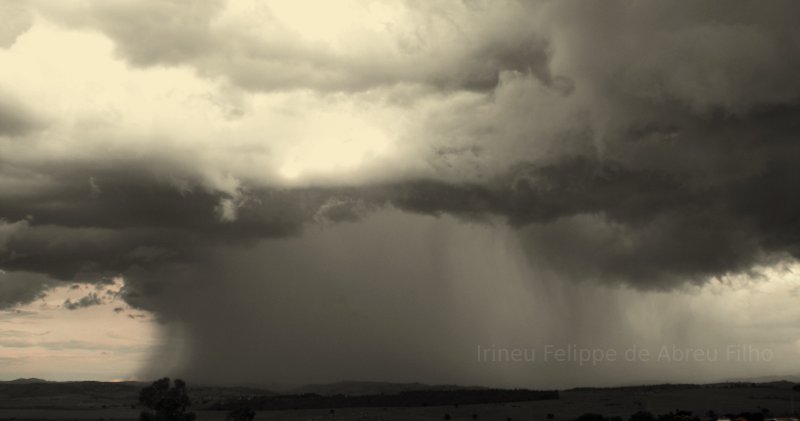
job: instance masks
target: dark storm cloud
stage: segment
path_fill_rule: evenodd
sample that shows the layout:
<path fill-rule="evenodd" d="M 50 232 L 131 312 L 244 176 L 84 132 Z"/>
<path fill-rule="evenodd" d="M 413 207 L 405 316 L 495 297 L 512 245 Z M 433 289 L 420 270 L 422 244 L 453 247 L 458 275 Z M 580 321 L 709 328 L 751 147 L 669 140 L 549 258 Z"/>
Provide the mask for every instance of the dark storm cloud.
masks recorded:
<path fill-rule="evenodd" d="M 115 171 L 95 172 L 68 168 L 61 170 L 53 169 L 39 180 L 40 184 L 30 189 L 0 193 L 6 200 L 0 201 L 0 212 L 9 222 L 4 223 L 0 252 L 3 267 L 8 270 L 36 269 L 59 279 L 70 280 L 83 276 L 102 282 L 135 264 L 152 265 L 176 261 L 192 261 L 207 243 L 244 242 L 259 238 L 298 235 L 304 222 L 310 220 L 325 198 L 318 193 L 269 190 L 255 194 L 239 206 L 236 219 L 231 224 L 221 220 L 215 208 L 227 195 L 210 191 L 198 185 L 192 188 L 178 187 L 168 181 L 129 172 L 125 169 Z M 102 186 L 102 193 L 96 195 L 87 182 L 90 177 Z"/>
<path fill-rule="evenodd" d="M 356 187 L 276 189 L 249 188 L 234 220 L 224 221 L 214 209 L 225 194 L 210 192 L 200 187 L 184 191 L 166 182 L 111 173 L 93 175 L 104 187 L 101 195 L 92 196 L 86 181 L 88 174 L 60 177 L 59 185 L 24 199 L 3 202 L 0 208 L 13 224 L 6 224 L 1 262 L 6 270 L 41 272 L 60 280 L 103 280 L 123 272 L 134 285 L 137 279 L 153 285 L 130 286 L 127 298 L 157 294 L 164 277 L 187 277 L 186 266 L 203 261 L 208 247 L 223 244 L 252 244 L 259 239 L 297 236 L 310 223 L 358 221 L 385 205 L 420 214 L 451 214 L 472 221 L 486 221 L 492 217 L 502 217 L 519 230 L 533 263 L 571 278 L 628 284 L 642 288 L 667 288 L 688 281 L 702 282 L 710 276 L 743 271 L 757 264 L 773 261 L 783 254 L 798 256 L 800 232 L 796 219 L 800 203 L 793 199 L 800 175 L 792 161 L 792 145 L 761 171 L 714 181 L 679 171 L 633 168 L 620 161 L 574 157 L 544 165 L 520 164 L 487 183 L 453 183 L 425 180 Z"/>
<path fill-rule="evenodd" d="M 626 321 L 622 312 L 606 319 L 607 309 L 587 304 L 605 284 L 664 291 L 800 256 L 800 72 L 800 33 L 795 22 L 799 6 L 793 2 L 626 2 L 454 3 L 443 6 L 406 2 L 410 31 L 391 33 L 389 48 L 366 36 L 343 49 L 304 40 L 265 9 L 252 10 L 255 24 L 241 15 L 227 22 L 223 3 L 208 1 L 186 6 L 177 2 L 88 2 L 76 9 L 41 3 L 41 14 L 67 26 L 98 30 L 111 39 L 116 55 L 136 69 L 185 66 L 210 80 L 222 77 L 262 100 L 272 92 L 301 89 L 332 101 L 311 104 L 334 107 L 337 99 L 357 97 L 358 106 L 379 108 L 391 100 L 368 101 L 404 84 L 420 85 L 426 100 L 405 102 L 391 118 L 410 122 L 387 149 L 397 146 L 397 169 L 381 159 L 343 180 L 269 178 L 286 158 L 277 154 L 262 162 L 247 148 L 239 150 L 230 138 L 252 136 L 279 152 L 282 140 L 294 143 L 292 128 L 261 134 L 259 126 L 236 132 L 240 120 L 220 122 L 220 140 L 193 143 L 205 125 L 180 139 L 148 142 L 150 115 L 130 121 L 113 118 L 86 141 L 89 158 L 55 147 L 62 132 L 24 149 L 18 143 L 35 137 L 28 115 L 15 105 L 0 109 L 0 146 L 23 156 L 0 156 L 0 267 L 7 271 L 0 307 L 31 300 L 58 280 L 99 282 L 121 274 L 126 283 L 120 295 L 132 309 L 151 310 L 166 326 L 183 325 L 190 350 L 181 368 L 219 382 L 230 378 L 332 380 L 354 373 L 369 376 L 396 362 L 395 377 L 429 374 L 441 379 L 463 368 L 441 363 L 474 343 L 473 334 L 488 341 L 529 334 L 527 325 L 502 330 L 522 311 L 535 311 L 536 339 L 598 339 Z M 515 272 L 515 255 L 485 232 L 475 238 L 464 226 L 494 227 L 498 220 L 510 227 L 531 270 Z M 544 292 L 488 321 L 528 286 L 504 284 L 519 277 Z M 671 336 L 678 337 L 692 319 L 684 313 Z M 298 153 L 297 163 L 315 169 L 317 162 Z M 279 102 L 282 112 L 314 115 Z M 130 136 L 113 136 L 131 122 Z M 210 158 L 188 152 L 208 147 Z M 312 349 L 311 364 L 297 356 Z M 163 369 L 160 353 L 151 370 Z M 175 124 L 196 124 L 193 115 Z M 66 134 L 83 139 L 80 129 Z M 267 32 L 255 37 L 249 27 Z M 577 286 L 564 280 L 591 281 Z"/>
<path fill-rule="evenodd" d="M 332 197 L 320 206 L 318 211 L 314 215 L 313 219 L 317 222 L 356 222 L 361 220 L 369 213 L 375 210 L 375 206 L 362 199 L 355 199 L 346 196 L 342 197 Z"/>
<path fill-rule="evenodd" d="M 22 272 L 0 271 L 0 310 L 12 308 L 18 305 L 28 303 L 40 297 L 48 289 L 58 284 L 58 282 L 43 275 L 37 273 L 27 272 Z"/>
<path fill-rule="evenodd" d="M 664 139 L 663 129 L 634 122 L 608 134 L 604 156 L 565 157 L 546 164 L 518 164 L 504 175 L 486 184 L 449 184 L 422 182 L 395 187 L 392 202 L 403 209 L 426 213 L 451 213 L 479 220 L 485 213 L 506 216 L 511 224 L 518 226 L 532 263 L 572 279 L 627 283 L 640 288 L 667 288 L 689 281 L 701 283 L 714 276 L 745 271 L 758 264 L 768 264 L 784 257 L 800 257 L 800 228 L 797 217 L 800 205 L 793 192 L 800 188 L 800 172 L 795 162 L 800 153 L 798 142 L 800 107 L 787 105 L 772 107 L 742 116 L 720 115 L 700 116 L 668 115 L 668 137 Z"/>

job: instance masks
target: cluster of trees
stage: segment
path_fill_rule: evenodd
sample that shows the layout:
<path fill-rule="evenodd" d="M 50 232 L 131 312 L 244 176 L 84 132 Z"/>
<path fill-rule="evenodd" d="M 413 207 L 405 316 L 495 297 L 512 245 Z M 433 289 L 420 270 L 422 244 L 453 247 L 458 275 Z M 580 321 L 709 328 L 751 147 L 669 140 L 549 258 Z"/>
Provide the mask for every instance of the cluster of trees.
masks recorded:
<path fill-rule="evenodd" d="M 194 421 L 196 417 L 194 413 L 186 411 L 192 403 L 188 395 L 186 383 L 180 379 L 176 379 L 171 387 L 169 378 L 165 377 L 154 382 L 140 391 L 139 398 L 139 403 L 148 408 L 140 413 L 140 421 Z M 227 419 L 233 421 L 252 421 L 255 416 L 255 411 L 248 407 L 239 407 L 229 412 Z"/>
<path fill-rule="evenodd" d="M 187 411 L 187 409 L 191 403 L 187 390 L 186 383 L 180 379 L 176 379 L 171 387 L 170 384 L 170 379 L 165 377 L 154 382 L 140 391 L 139 399 L 139 403 L 143 405 L 148 409 L 141 412 L 140 417 L 140 421 L 195 421 L 195 414 Z"/>

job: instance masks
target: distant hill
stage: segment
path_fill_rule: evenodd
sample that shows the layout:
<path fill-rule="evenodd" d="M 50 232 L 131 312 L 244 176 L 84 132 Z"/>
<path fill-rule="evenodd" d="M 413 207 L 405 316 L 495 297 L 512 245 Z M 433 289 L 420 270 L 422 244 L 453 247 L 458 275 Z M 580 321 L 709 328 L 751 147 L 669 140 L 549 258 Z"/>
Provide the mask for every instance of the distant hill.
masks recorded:
<path fill-rule="evenodd" d="M 18 379 L 7 381 L 0 381 L 0 384 L 22 384 L 43 383 L 50 383 L 50 381 L 45 380 L 37 378 L 18 378 Z"/>
<path fill-rule="evenodd" d="M 249 402 L 265 409 L 301 407 L 347 407 L 352 405 L 375 406 L 412 406 L 424 403 L 477 402 L 497 402 L 542 399 L 541 392 L 521 390 L 507 390 L 451 385 L 429 385 L 421 383 L 401 383 L 345 381 L 336 383 L 308 385 L 281 391 L 281 394 L 255 387 L 188 385 L 194 408 L 225 407 L 234 407 L 243 402 Z M 139 391 L 150 382 L 114 382 L 80 381 L 58 382 L 35 379 L 19 379 L 11 381 L 0 382 L 0 409 L 26 408 L 49 409 L 67 409 L 136 408 Z"/>
<path fill-rule="evenodd" d="M 282 392 L 285 394 L 314 394 L 324 396 L 342 395 L 353 396 L 388 394 L 395 394 L 412 391 L 442 391 L 465 390 L 475 390 L 486 389 L 481 387 L 473 386 L 441 385 L 430 385 L 416 382 L 412 383 L 401 383 L 358 381 L 344 381 L 334 383 L 305 385 Z"/>
<path fill-rule="evenodd" d="M 764 376 L 744 378 L 738 378 L 727 380 L 730 382 L 743 382 L 762 383 L 783 382 L 800 383 L 800 375 L 785 375 L 783 376 Z"/>
<path fill-rule="evenodd" d="M 70 408 L 128 407 L 138 401 L 138 392 L 141 388 L 140 384 L 87 381 L 71 382 L 23 381 L 0 382 L 0 408 L 51 408 L 55 409 Z"/>
<path fill-rule="evenodd" d="M 0 382 L 0 408 L 49 408 L 53 409 L 98 408 L 123 407 L 128 408 L 137 404 L 139 391 L 150 382 L 115 382 L 81 381 L 57 382 L 34 379 L 16 379 L 18 380 Z M 272 396 L 273 392 L 257 388 L 241 387 L 189 386 L 189 393 L 197 405 L 207 405 L 217 400 L 243 396 Z"/>
<path fill-rule="evenodd" d="M 564 390 L 571 392 L 598 392 L 619 391 L 636 392 L 634 393 L 649 392 L 680 391 L 702 389 L 751 389 L 755 388 L 764 389 L 790 389 L 797 383 L 783 380 L 778 381 L 759 382 L 749 381 L 732 381 L 717 383 L 696 384 L 686 383 L 672 383 L 640 385 L 601 387 L 580 387 Z"/>

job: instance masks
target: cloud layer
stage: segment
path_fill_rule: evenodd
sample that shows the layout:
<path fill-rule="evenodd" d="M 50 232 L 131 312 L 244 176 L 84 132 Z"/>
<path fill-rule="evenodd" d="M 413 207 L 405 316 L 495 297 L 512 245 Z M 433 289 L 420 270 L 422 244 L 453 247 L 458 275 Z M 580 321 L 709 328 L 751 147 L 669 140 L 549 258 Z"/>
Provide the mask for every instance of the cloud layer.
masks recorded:
<path fill-rule="evenodd" d="M 98 282 L 122 274 L 127 284 L 121 293 L 130 305 L 155 312 L 164 322 L 211 323 L 175 302 L 188 288 L 245 288 L 239 280 L 227 281 L 225 251 L 294 241 L 314 230 L 355 223 L 393 211 L 457 218 L 465 223 L 509 225 L 531 269 L 560 281 L 588 281 L 645 290 L 672 290 L 800 257 L 800 171 L 797 166 L 800 104 L 800 33 L 793 19 L 799 6 L 792 2 L 593 3 L 577 2 L 349 2 L 330 9 L 322 4 L 202 1 L 187 7 L 177 1 L 11 2 L 0 26 L 0 135 L 0 255 L 2 308 L 29 302 L 60 281 Z M 307 282 L 320 283 L 325 276 L 312 271 Z"/>

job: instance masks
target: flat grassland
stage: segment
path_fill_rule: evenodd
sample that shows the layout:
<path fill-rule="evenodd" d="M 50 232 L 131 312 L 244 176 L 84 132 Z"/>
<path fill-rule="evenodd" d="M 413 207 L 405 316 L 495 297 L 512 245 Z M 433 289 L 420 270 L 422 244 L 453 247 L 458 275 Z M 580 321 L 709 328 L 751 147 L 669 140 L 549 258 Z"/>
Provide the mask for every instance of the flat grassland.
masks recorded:
<path fill-rule="evenodd" d="M 526 402 L 448 406 L 365 408 L 309 409 L 270 411 L 257 411 L 256 420 L 383 420 L 387 421 L 444 420 L 447 413 L 451 420 L 547 420 L 550 413 L 555 421 L 569 421 L 584 413 L 597 413 L 607 416 L 618 416 L 626 420 L 632 413 L 643 410 L 658 414 L 679 410 L 691 411 L 702 420 L 709 419 L 709 410 L 719 415 L 769 411 L 770 416 L 787 416 L 793 414 L 794 398 L 800 399 L 800 392 L 793 392 L 789 382 L 696 386 L 692 385 L 672 385 L 620 388 L 579 389 L 560 391 L 560 399 Z M 88 407 L 84 405 L 56 408 L 9 407 L 0 395 L 0 420 L 137 420 L 140 410 L 126 406 Z M 212 411 L 196 408 L 197 421 L 225 420 L 227 413 L 223 411 Z"/>

